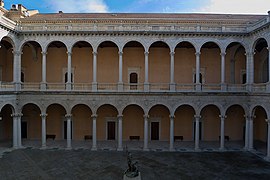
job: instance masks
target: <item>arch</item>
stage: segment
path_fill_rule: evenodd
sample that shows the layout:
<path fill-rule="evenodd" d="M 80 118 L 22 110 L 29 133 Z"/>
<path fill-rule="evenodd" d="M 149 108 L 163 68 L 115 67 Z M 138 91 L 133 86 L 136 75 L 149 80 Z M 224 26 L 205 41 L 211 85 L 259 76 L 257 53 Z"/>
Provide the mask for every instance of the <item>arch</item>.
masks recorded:
<path fill-rule="evenodd" d="M 257 50 L 255 49 L 258 44 L 260 43 L 264 43 L 264 40 L 268 48 L 269 46 L 266 38 L 262 37 L 259 37 L 253 42 L 252 47 L 252 52 L 255 52 Z"/>
<path fill-rule="evenodd" d="M 14 40 L 10 37 L 8 36 L 4 36 L 0 41 L 0 42 L 5 41 L 9 43 L 14 50 L 15 50 L 16 47 L 15 46 Z"/>
<path fill-rule="evenodd" d="M 219 42 L 212 40 L 209 41 L 203 42 L 203 43 L 200 47 L 200 53 L 203 47 L 204 49 L 205 47 L 208 48 L 217 48 L 217 46 L 221 53 L 222 47 Z M 213 45 L 211 45 L 212 42 Z"/>
<path fill-rule="evenodd" d="M 196 47 L 194 42 L 186 40 L 182 40 L 178 42 L 177 43 L 174 48 L 175 49 L 173 49 L 175 53 L 176 48 L 179 47 L 183 47 L 194 48 L 196 53 Z"/>
<path fill-rule="evenodd" d="M 245 84 L 246 80 L 246 55 L 245 57 L 246 49 L 241 42 L 231 42 L 226 48 L 226 61 L 225 59 L 226 66 L 230 70 L 226 71 L 226 76 L 230 78 L 227 78 L 227 82 L 231 83 L 232 84 Z"/>
<path fill-rule="evenodd" d="M 37 103 L 33 101 L 30 101 L 26 102 L 22 104 L 22 108 L 20 109 L 24 110 L 22 109 L 29 105 L 33 105 L 37 107 L 40 111 L 42 114 L 42 109 L 40 105 Z"/>
<path fill-rule="evenodd" d="M 93 50 L 93 46 L 90 42 L 83 40 L 78 40 L 71 45 L 71 49 L 73 50 L 73 48 L 78 46 L 79 48 L 84 47 L 91 47 Z"/>
<path fill-rule="evenodd" d="M 62 41 L 58 40 L 56 40 L 48 42 L 47 46 L 46 44 L 45 52 L 48 52 L 48 48 L 51 47 L 58 47 L 56 48 L 65 47 L 67 49 L 68 49 L 66 44 Z"/>
<path fill-rule="evenodd" d="M 150 107 L 149 108 L 146 112 L 149 114 L 150 111 L 154 108 L 158 106 L 166 107 L 165 108 L 165 110 L 166 108 L 170 115 L 171 114 L 172 114 L 169 107 L 167 105 L 160 103 L 153 105 Z"/>
<path fill-rule="evenodd" d="M 222 105 L 217 103 L 208 103 L 203 105 L 199 108 L 198 113 L 199 111 L 201 115 L 202 110 L 209 106 L 214 106 L 218 108 L 220 114 L 222 114 L 223 113 L 224 115 L 224 111 Z"/>
<path fill-rule="evenodd" d="M 247 106 L 241 104 L 235 103 L 231 103 L 233 104 L 229 104 L 225 109 L 224 107 L 225 116 L 227 113 L 228 109 L 234 106 L 238 106 L 241 107 L 244 111 L 245 115 L 249 114 L 248 113 L 248 109 Z"/>
<path fill-rule="evenodd" d="M 208 104 L 202 108 L 201 112 L 200 112 L 202 128 L 202 140 L 207 141 L 216 141 L 216 143 L 219 139 L 220 133 L 220 119 L 219 115 L 221 114 L 220 108 L 217 106 L 213 104 Z M 219 147 L 219 145 L 218 143 L 214 145 L 218 147 Z"/>
<path fill-rule="evenodd" d="M 172 110 L 172 114 L 176 114 L 174 113 L 180 108 L 184 106 L 186 106 L 191 107 L 194 111 L 196 115 L 196 109 L 194 104 L 190 103 L 182 103 L 178 105 Z"/>
<path fill-rule="evenodd" d="M 227 136 L 230 141 L 239 141 L 239 146 L 241 143 L 241 148 L 244 144 L 246 128 L 246 123 L 245 116 L 246 114 L 245 109 L 242 105 L 238 104 L 231 104 L 226 110 L 224 125 L 224 132 L 225 136 Z"/>
<path fill-rule="evenodd" d="M 174 136 L 176 136 L 180 137 L 180 140 L 183 141 L 190 141 L 194 140 L 194 132 L 195 134 L 194 127 L 194 117 L 196 113 L 196 112 L 193 106 L 186 104 L 181 104 L 181 105 L 177 107 L 174 113 L 175 118 L 174 121 Z M 182 145 L 176 142 L 175 145 L 180 148 L 181 146 Z"/>
<path fill-rule="evenodd" d="M 92 131 L 93 127 L 92 126 L 92 120 L 91 115 L 92 117 L 92 112 L 88 105 L 82 104 L 76 104 L 76 105 L 72 107 L 71 111 L 72 117 L 73 138 L 75 140 L 84 140 L 86 136 L 90 136 L 93 134 Z"/>
<path fill-rule="evenodd" d="M 115 45 L 113 46 L 117 47 L 118 51 L 120 51 L 120 49 L 117 43 L 118 42 L 116 42 L 113 40 L 104 40 L 100 42 L 99 42 L 97 46 L 97 49 L 102 48 L 103 48 L 104 45 L 105 47 L 107 46 L 111 47 L 109 46 Z"/>
<path fill-rule="evenodd" d="M 13 105 L 9 103 L 7 103 L 0 106 L 0 113 L 4 107 L 9 106 L 10 106 L 10 107 L 12 111 L 12 113 L 15 113 L 15 109 Z"/>
<path fill-rule="evenodd" d="M 27 45 L 30 46 L 30 47 L 32 51 L 36 50 L 31 48 L 35 48 L 35 46 L 37 46 L 41 48 L 41 52 L 42 51 L 42 47 L 40 43 L 38 41 L 34 40 L 28 40 L 24 42 L 23 42 L 20 47 L 20 51 L 23 52 L 23 48 Z M 34 51 L 33 53 L 35 53 Z"/>
<path fill-rule="evenodd" d="M 14 121 L 12 116 L 11 115 L 15 113 L 14 107 L 10 104 L 3 104 L 5 105 L 1 106 L 0 115 L 1 118 L 0 123 L 0 138 L 1 146 L 10 147 L 12 146 L 13 132 L 13 123 Z"/>
<path fill-rule="evenodd" d="M 124 107 L 122 111 L 122 115 L 126 109 L 131 106 L 134 106 L 139 107 L 145 114 L 145 111 L 141 105 L 139 104 L 134 103 L 130 104 Z"/>
<path fill-rule="evenodd" d="M 114 105 L 110 104 L 103 104 L 99 106 L 96 111 L 98 112 L 100 109 L 106 106 L 108 106 L 112 108 L 119 114 L 119 111 L 118 110 Z"/>
<path fill-rule="evenodd" d="M 164 41 L 160 40 L 156 41 L 155 41 L 150 44 L 149 49 L 154 46 L 155 47 L 165 47 L 170 49 L 170 47 L 168 43 Z"/>
<path fill-rule="evenodd" d="M 85 106 L 92 112 L 93 112 L 91 108 L 88 104 L 82 103 L 78 103 L 71 105 L 71 106 L 70 110 L 71 108 L 71 113 L 73 109 L 77 107 L 75 106 Z"/>
<path fill-rule="evenodd" d="M 50 107 L 55 105 L 58 106 L 59 106 L 64 109 L 66 114 L 69 112 L 67 112 L 68 108 L 64 105 L 59 104 L 61 103 L 51 103 L 53 104 L 49 104 L 46 108 L 46 113 L 48 111 L 48 107 L 49 109 Z"/>
<path fill-rule="evenodd" d="M 137 40 L 129 40 L 126 42 L 125 43 L 123 47 L 123 49 L 130 46 L 131 47 L 135 47 L 133 46 L 137 47 L 141 47 L 145 49 L 142 42 L 141 42 Z"/>

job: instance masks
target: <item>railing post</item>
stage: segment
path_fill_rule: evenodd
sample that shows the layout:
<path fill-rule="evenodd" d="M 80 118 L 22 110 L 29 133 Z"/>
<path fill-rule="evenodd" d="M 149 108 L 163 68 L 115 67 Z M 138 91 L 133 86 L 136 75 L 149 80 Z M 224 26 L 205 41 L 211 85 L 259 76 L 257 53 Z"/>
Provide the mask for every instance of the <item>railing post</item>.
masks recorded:
<path fill-rule="evenodd" d="M 97 89 L 97 52 L 95 51 L 93 51 L 93 78 L 92 87 L 92 91 L 95 91 L 93 92 L 97 91 L 98 87 Z"/>
<path fill-rule="evenodd" d="M 170 65 L 170 90 L 171 92 L 175 92 L 176 90 L 176 85 L 174 81 L 174 56 L 175 52 L 170 52 L 170 58 L 171 56 Z"/>
<path fill-rule="evenodd" d="M 199 52 L 197 52 L 195 53 L 196 57 L 196 76 L 195 74 L 196 80 L 196 91 L 202 91 L 202 89 L 200 81 L 200 54 L 202 53 Z"/>
<path fill-rule="evenodd" d="M 68 74 L 66 86 L 66 90 L 70 91 L 72 88 L 72 52 L 67 51 L 69 52 L 67 52 L 68 56 L 68 66 L 66 67 L 68 67 L 67 71 L 68 69 L 67 76 Z"/>
<path fill-rule="evenodd" d="M 145 53 L 145 75 L 144 90 L 145 92 L 149 92 L 150 90 L 150 86 L 148 78 L 148 62 L 149 64 L 148 59 L 149 52 L 145 52 L 144 55 Z"/>
<path fill-rule="evenodd" d="M 118 52 L 119 56 L 119 74 L 118 87 L 118 91 L 121 92 L 122 92 L 124 88 L 122 75 L 123 73 L 122 74 L 123 70 L 123 62 L 122 58 L 123 56 L 123 52 L 121 51 Z"/>
<path fill-rule="evenodd" d="M 227 88 L 225 82 L 225 57 L 226 53 L 224 52 L 223 52 L 219 55 L 221 55 L 221 91 L 227 91 Z"/>
<path fill-rule="evenodd" d="M 13 51 L 13 77 L 14 87 L 15 91 L 20 91 L 21 89 L 21 58 L 22 52 L 20 51 Z"/>
<path fill-rule="evenodd" d="M 40 85 L 40 89 L 42 90 L 46 90 L 46 84 L 47 86 L 46 81 L 46 58 L 47 52 L 41 52 L 42 54 L 42 81 Z"/>

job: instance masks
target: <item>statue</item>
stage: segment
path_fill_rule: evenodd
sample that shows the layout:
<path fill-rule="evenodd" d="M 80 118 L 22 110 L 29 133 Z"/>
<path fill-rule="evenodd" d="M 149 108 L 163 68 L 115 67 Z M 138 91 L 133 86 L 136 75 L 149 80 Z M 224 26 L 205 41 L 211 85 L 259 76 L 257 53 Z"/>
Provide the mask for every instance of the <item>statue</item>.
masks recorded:
<path fill-rule="evenodd" d="M 140 173 L 137 167 L 137 163 L 138 163 L 137 161 L 133 162 L 132 160 L 132 156 L 130 152 L 127 151 L 127 160 L 128 168 L 124 173 L 124 180 L 132 179 L 136 180 L 140 180 L 141 178 Z"/>

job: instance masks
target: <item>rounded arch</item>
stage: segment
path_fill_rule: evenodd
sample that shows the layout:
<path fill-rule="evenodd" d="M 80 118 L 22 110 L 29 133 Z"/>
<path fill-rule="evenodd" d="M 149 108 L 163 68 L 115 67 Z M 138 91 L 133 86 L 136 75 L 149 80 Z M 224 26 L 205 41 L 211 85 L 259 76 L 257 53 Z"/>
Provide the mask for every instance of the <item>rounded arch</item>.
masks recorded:
<path fill-rule="evenodd" d="M 140 44 L 141 46 L 141 48 L 142 46 L 145 52 L 146 50 L 146 46 L 145 48 L 144 42 L 139 39 L 127 39 L 129 40 L 125 40 L 123 43 L 123 50 L 126 46 L 127 47 L 128 44 L 131 43 L 136 43 L 137 45 Z"/>
<path fill-rule="evenodd" d="M 146 114 L 149 114 L 151 110 L 152 110 L 156 107 L 160 106 L 164 108 L 168 111 L 170 115 L 172 114 L 169 107 L 167 105 L 160 103 L 153 105 L 150 107 L 149 108 L 146 112 L 148 113 Z"/>
<path fill-rule="evenodd" d="M 234 104 L 229 104 L 228 106 L 224 108 L 225 115 L 226 115 L 229 109 L 233 107 L 237 106 L 242 108 L 245 114 L 245 116 L 248 112 L 248 110 L 246 106 L 241 104 L 233 103 Z"/>
<path fill-rule="evenodd" d="M 226 44 L 226 48 L 225 48 L 227 52 L 228 48 L 230 48 L 236 45 L 239 45 L 243 47 L 246 53 L 246 49 L 248 48 L 246 48 L 244 43 L 239 41 L 234 41 L 230 42 L 227 46 Z"/>
<path fill-rule="evenodd" d="M 93 49 L 93 45 L 89 42 L 84 40 L 76 40 L 78 41 L 74 42 L 71 46 L 72 51 L 74 47 L 80 47 L 78 48 L 85 47 L 89 47 Z"/>
<path fill-rule="evenodd" d="M 168 43 L 164 41 L 160 40 L 156 40 L 158 41 L 155 41 L 150 44 L 148 49 L 150 50 L 151 47 L 165 47 L 171 49 Z"/>
<path fill-rule="evenodd" d="M 195 115 L 196 113 L 196 108 L 194 104 L 190 103 L 182 103 L 176 106 L 176 107 L 172 109 L 172 113 L 175 114 L 176 111 L 180 108 L 184 106 L 186 106 L 191 107 L 194 111 Z"/>
<path fill-rule="evenodd" d="M 0 113 L 4 107 L 10 106 L 10 107 L 12 111 L 12 113 L 15 113 L 15 108 L 14 107 L 11 103 L 7 103 L 0 106 Z"/>
<path fill-rule="evenodd" d="M 72 105 L 70 109 L 71 109 L 71 114 L 72 112 L 76 107 L 81 106 L 87 107 L 87 110 L 88 108 L 91 112 L 92 114 L 93 112 L 89 105 L 88 105 L 84 103 L 78 103 L 80 104 L 76 104 Z"/>
<path fill-rule="evenodd" d="M 129 104 L 123 108 L 122 113 L 123 114 L 126 109 L 132 106 L 138 107 L 141 111 L 142 109 L 142 111 L 145 115 L 145 112 L 142 106 L 138 104 L 134 103 L 133 104 Z"/>
<path fill-rule="evenodd" d="M 212 106 L 216 107 L 219 111 L 220 114 L 224 114 L 224 111 L 222 105 L 217 103 L 208 103 L 203 105 L 199 108 L 198 112 L 201 114 L 204 109 L 210 106 Z"/>
<path fill-rule="evenodd" d="M 67 49 L 68 49 L 68 47 L 64 42 L 59 40 L 57 40 L 53 41 L 48 42 L 48 44 L 46 46 L 45 51 L 48 52 L 48 48 L 51 47 L 57 47 L 58 48 L 63 47 Z"/>
<path fill-rule="evenodd" d="M 60 107 L 63 108 L 66 114 L 69 112 L 67 111 L 68 109 L 66 106 L 59 103 L 51 103 L 53 104 L 49 104 L 46 108 L 46 112 L 48 112 L 48 110 L 51 106 L 55 106 L 55 105 Z"/>
<path fill-rule="evenodd" d="M 265 37 L 259 37 L 253 42 L 252 47 L 252 52 L 256 52 L 256 46 L 262 44 L 266 44 L 267 47 L 269 47 L 267 40 Z"/>
<path fill-rule="evenodd" d="M 113 111 L 114 109 L 117 113 L 118 115 L 119 113 L 119 111 L 114 105 L 110 104 L 102 104 L 101 106 L 100 104 L 96 111 L 98 114 L 98 110 L 99 112 L 101 108 L 102 110 L 102 108 L 107 106 L 111 108 L 113 108 Z"/>
<path fill-rule="evenodd" d="M 269 114 L 265 105 L 261 104 L 258 104 L 251 106 L 250 110 L 251 108 L 251 116 L 255 116 L 256 110 L 260 108 L 264 111 L 266 115 L 266 119 L 270 118 L 269 117 Z"/>
<path fill-rule="evenodd" d="M 199 48 L 201 52 L 202 48 L 218 48 L 220 51 L 221 53 L 222 47 L 218 41 L 210 40 L 211 41 L 202 42 L 204 43 L 200 46 L 201 47 Z"/>
<path fill-rule="evenodd" d="M 196 52 L 196 44 L 194 42 L 187 40 L 180 40 L 182 41 L 178 41 L 174 47 L 173 50 L 175 51 L 177 47 L 181 47 L 194 48 Z"/>
<path fill-rule="evenodd" d="M 30 47 L 30 48 L 39 47 L 41 48 L 41 52 L 42 51 L 42 47 L 40 43 L 38 41 L 34 40 L 26 40 L 28 41 L 24 41 L 19 48 L 22 53 L 23 51 L 23 49 L 26 45 Z M 34 50 L 36 49 L 31 49 Z"/>
<path fill-rule="evenodd" d="M 40 111 L 42 114 L 42 109 L 40 105 L 37 103 L 33 101 L 29 101 L 24 103 L 23 102 L 21 110 L 23 110 L 26 106 L 31 105 L 33 105 L 37 107 Z"/>
<path fill-rule="evenodd" d="M 111 46 L 116 47 L 117 47 L 118 51 L 120 51 L 120 48 L 118 44 L 116 44 L 118 43 L 113 40 L 102 40 L 102 41 L 98 43 L 97 48 L 97 49 L 105 47 L 113 47 Z"/>
<path fill-rule="evenodd" d="M 15 45 L 14 41 L 11 37 L 7 36 L 4 36 L 1 40 L 0 42 L 2 45 L 2 41 L 4 41 L 8 42 L 11 46 L 11 48 L 15 49 L 16 48 Z"/>

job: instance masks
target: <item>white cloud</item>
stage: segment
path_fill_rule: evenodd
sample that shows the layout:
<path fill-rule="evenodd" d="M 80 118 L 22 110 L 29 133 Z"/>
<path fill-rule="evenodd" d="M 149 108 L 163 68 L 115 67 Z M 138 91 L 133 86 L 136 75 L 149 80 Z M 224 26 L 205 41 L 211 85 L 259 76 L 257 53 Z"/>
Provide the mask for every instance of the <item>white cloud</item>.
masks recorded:
<path fill-rule="evenodd" d="M 101 13 L 108 12 L 108 8 L 104 1 L 102 0 L 49 0 L 49 5 L 50 5 L 52 10 L 57 12 L 58 11 L 62 11 L 66 13 Z"/>
<path fill-rule="evenodd" d="M 202 12 L 221 13 L 234 13 L 241 14 L 267 14 L 267 13 L 270 9 L 270 0 L 210 0 L 210 3 L 197 11 Z"/>

